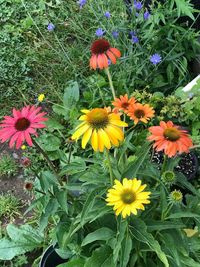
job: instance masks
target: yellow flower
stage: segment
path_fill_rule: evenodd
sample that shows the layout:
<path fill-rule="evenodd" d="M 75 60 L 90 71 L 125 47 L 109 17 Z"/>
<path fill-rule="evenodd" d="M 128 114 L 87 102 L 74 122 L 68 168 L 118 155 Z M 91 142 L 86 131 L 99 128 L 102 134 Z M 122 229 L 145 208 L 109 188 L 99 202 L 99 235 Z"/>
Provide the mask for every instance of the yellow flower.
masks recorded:
<path fill-rule="evenodd" d="M 118 217 L 121 212 L 122 214 L 123 219 L 124 218 L 132 213 L 137 216 L 137 209 L 145 210 L 144 209 L 144 205 L 142 204 L 148 204 L 151 202 L 148 200 L 151 193 L 152 192 L 141 192 L 145 189 L 146 185 L 147 184 L 141 185 L 141 180 L 137 180 L 137 178 L 136 178 L 129 180 L 126 178 L 124 178 L 122 184 L 119 180 L 114 180 L 115 184 L 112 188 L 108 190 L 107 199 L 105 200 L 109 203 L 106 204 L 110 206 L 114 206 L 113 209 Z"/>
<path fill-rule="evenodd" d="M 45 96 L 44 94 L 40 94 L 38 97 L 38 102 L 42 102 L 44 100 Z"/>
<path fill-rule="evenodd" d="M 100 108 L 96 108 L 91 110 L 82 110 L 83 114 L 78 120 L 83 121 L 80 125 L 76 127 L 76 130 L 72 136 L 72 140 L 78 140 L 82 135 L 82 148 L 86 149 L 85 148 L 90 139 L 93 150 L 103 152 L 105 148 L 110 149 L 112 145 L 119 146 L 119 142 L 124 140 L 124 136 L 123 132 L 122 127 L 127 127 L 128 125 L 120 119 L 120 115 L 112 113 L 109 113 L 106 109 Z"/>
<path fill-rule="evenodd" d="M 27 149 L 26 148 L 26 145 L 22 145 L 21 148 L 23 150 Z"/>

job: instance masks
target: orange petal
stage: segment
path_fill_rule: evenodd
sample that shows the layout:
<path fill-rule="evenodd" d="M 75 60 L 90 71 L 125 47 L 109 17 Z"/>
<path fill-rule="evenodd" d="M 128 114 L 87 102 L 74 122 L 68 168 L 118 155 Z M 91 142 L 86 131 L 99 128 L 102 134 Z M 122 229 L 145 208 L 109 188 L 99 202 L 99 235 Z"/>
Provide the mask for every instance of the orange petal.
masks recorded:
<path fill-rule="evenodd" d="M 97 63 L 99 68 L 102 69 L 104 68 L 104 60 L 103 55 L 105 54 L 100 54 L 99 56 L 98 54 Z"/>
<path fill-rule="evenodd" d="M 93 55 L 90 60 L 90 68 L 96 70 L 97 66 L 97 56 L 95 55 Z"/>
<path fill-rule="evenodd" d="M 121 52 L 116 48 L 110 48 L 110 50 L 115 56 L 119 58 L 120 56 L 121 58 Z"/>
<path fill-rule="evenodd" d="M 113 64 L 116 64 L 116 58 L 113 53 L 108 50 L 106 53 Z"/>

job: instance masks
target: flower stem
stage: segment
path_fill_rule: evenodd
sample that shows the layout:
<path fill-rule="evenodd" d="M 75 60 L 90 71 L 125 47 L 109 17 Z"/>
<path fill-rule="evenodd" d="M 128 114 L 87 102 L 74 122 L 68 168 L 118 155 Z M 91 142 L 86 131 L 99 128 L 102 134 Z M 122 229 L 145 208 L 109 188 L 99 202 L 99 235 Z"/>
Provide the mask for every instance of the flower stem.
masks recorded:
<path fill-rule="evenodd" d="M 106 68 L 105 71 L 108 77 L 110 87 L 114 100 L 116 97 L 115 90 L 113 84 L 111 76 L 109 69 L 110 68 Z"/>
<path fill-rule="evenodd" d="M 162 165 L 161 174 L 163 174 L 166 168 L 167 162 L 167 157 L 168 156 L 164 155 L 164 160 Z"/>
<path fill-rule="evenodd" d="M 110 176 L 110 182 L 112 186 L 113 184 L 113 179 L 114 181 L 113 176 L 112 166 L 109 153 L 109 150 L 106 149 L 106 152 L 108 164 Z"/>
<path fill-rule="evenodd" d="M 33 138 L 33 143 L 37 150 L 43 155 L 49 166 L 53 172 L 56 176 L 56 177 L 58 176 L 56 172 L 55 173 L 55 168 L 53 164 L 50 160 L 48 156 L 45 152 L 35 140 Z"/>

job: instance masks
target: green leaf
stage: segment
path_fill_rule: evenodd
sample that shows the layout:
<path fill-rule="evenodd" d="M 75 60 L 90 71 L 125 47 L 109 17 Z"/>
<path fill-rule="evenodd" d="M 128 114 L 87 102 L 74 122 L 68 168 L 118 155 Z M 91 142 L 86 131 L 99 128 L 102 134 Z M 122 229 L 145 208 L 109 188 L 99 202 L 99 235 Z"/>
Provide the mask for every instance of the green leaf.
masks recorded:
<path fill-rule="evenodd" d="M 48 220 L 51 215 L 54 215 L 58 208 L 58 203 L 56 199 L 55 198 L 51 198 L 46 207 L 44 212 L 41 216 L 40 221 L 40 229 L 42 230 L 46 229 L 45 228 L 48 224 Z"/>
<path fill-rule="evenodd" d="M 67 197 L 67 192 L 64 190 L 60 191 L 57 191 L 55 194 L 57 200 L 61 208 L 67 213 L 68 213 Z"/>
<path fill-rule="evenodd" d="M 98 240 L 102 240 L 106 241 L 113 237 L 114 236 L 114 232 L 110 229 L 106 227 L 103 227 L 87 235 L 82 242 L 81 246 L 84 246 L 88 244 Z"/>
<path fill-rule="evenodd" d="M 54 186 L 58 185 L 58 183 L 57 179 L 54 174 L 49 171 L 43 171 L 41 174 L 40 183 L 41 187 L 45 192 L 48 191 L 51 186 L 56 185 Z"/>
<path fill-rule="evenodd" d="M 141 220 L 137 218 L 135 218 L 131 224 L 132 225 L 131 229 L 131 233 L 134 237 L 136 239 L 140 242 L 142 242 L 148 245 L 153 252 L 154 250 L 160 260 L 162 261 L 165 267 L 169 267 L 169 264 L 166 256 L 164 252 L 162 251 L 160 246 L 157 240 L 155 240 L 153 236 L 149 233 L 147 231 L 147 227 L 145 223 Z"/>
<path fill-rule="evenodd" d="M 165 219 L 172 219 L 187 218 L 196 218 L 200 217 L 200 215 L 198 214 L 193 213 L 185 211 L 183 212 L 178 212 L 170 215 Z"/>
<path fill-rule="evenodd" d="M 45 122 L 46 126 L 47 124 L 48 130 L 50 130 L 52 132 L 55 130 L 60 130 L 64 129 L 64 126 L 60 124 L 57 120 L 50 118 L 49 117 L 48 121 Z"/>
<path fill-rule="evenodd" d="M 76 104 L 77 101 L 78 103 L 79 97 L 79 87 L 77 82 L 75 81 L 70 81 L 68 86 L 67 87 L 64 92 L 63 103 L 65 107 L 69 109 Z"/>
<path fill-rule="evenodd" d="M 57 266 L 59 267 L 84 267 L 85 261 L 86 260 L 82 259 L 78 258 L 80 259 L 73 259 L 66 263 L 64 263 Z"/>
<path fill-rule="evenodd" d="M 122 245 L 122 241 L 124 240 L 126 229 L 127 231 L 128 224 L 127 226 L 127 221 L 121 221 L 121 217 L 119 220 L 119 227 L 117 236 L 115 240 L 115 244 L 113 250 L 113 258 L 115 263 L 117 263 L 117 259 L 118 260 Z"/>
<path fill-rule="evenodd" d="M 122 243 L 121 250 L 121 254 L 120 267 L 126 267 L 129 261 L 130 255 L 132 248 L 132 240 L 129 234 L 127 235 L 126 235 Z"/>
<path fill-rule="evenodd" d="M 151 220 L 153 221 L 146 221 L 148 230 L 150 232 L 155 231 L 159 231 L 169 229 L 174 229 L 176 228 L 181 229 L 186 227 L 185 224 L 179 222 L 165 221 L 157 221 Z"/>
<path fill-rule="evenodd" d="M 139 170 L 144 161 L 149 153 L 149 151 L 151 147 L 149 143 L 145 143 L 144 146 L 142 146 L 139 153 L 135 155 L 137 156 L 137 158 L 134 162 L 129 164 L 129 165 L 123 174 L 122 177 L 131 178 L 136 177 L 137 173 Z"/>
<path fill-rule="evenodd" d="M 181 15 L 185 15 L 189 17 L 193 20 L 195 20 L 193 13 L 194 10 L 193 9 L 191 3 L 190 5 L 190 1 L 184 0 L 175 0 L 176 5 L 178 10 L 178 16 L 180 17 Z"/>
<path fill-rule="evenodd" d="M 37 230 L 28 225 L 23 225 L 20 227 L 14 226 L 16 225 L 9 224 L 7 227 L 7 231 L 9 236 L 12 240 L 5 239 L 7 238 L 1 239 L 0 240 L 0 260 L 12 260 L 15 256 L 23 254 L 27 252 L 31 251 L 39 246 L 43 241 L 43 234 L 42 234 Z"/>
<path fill-rule="evenodd" d="M 112 266 L 107 265 L 108 261 L 108 257 L 109 258 L 112 251 L 111 251 L 110 247 L 106 246 L 104 246 L 95 250 L 92 254 L 92 255 L 87 261 L 84 266 L 85 267 L 103 267 L 101 266 L 108 267 L 115 267 L 114 265 Z"/>

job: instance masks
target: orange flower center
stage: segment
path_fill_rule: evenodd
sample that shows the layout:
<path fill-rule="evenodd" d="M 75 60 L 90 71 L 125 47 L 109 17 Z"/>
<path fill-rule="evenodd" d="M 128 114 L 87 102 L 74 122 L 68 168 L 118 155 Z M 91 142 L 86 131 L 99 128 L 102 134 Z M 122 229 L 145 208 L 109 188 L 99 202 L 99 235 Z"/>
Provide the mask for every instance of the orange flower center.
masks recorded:
<path fill-rule="evenodd" d="M 129 204 L 133 203 L 136 199 L 136 197 L 134 193 L 135 192 L 130 191 L 132 190 L 127 189 L 126 191 L 125 189 L 121 195 L 121 199 L 125 204 Z"/>
<path fill-rule="evenodd" d="M 139 119 L 144 117 L 145 115 L 145 114 L 144 110 L 140 109 L 138 109 L 134 111 L 134 113 L 135 117 Z"/>
<path fill-rule="evenodd" d="M 109 120 L 107 111 L 104 109 L 100 108 L 96 108 L 92 110 L 87 114 L 87 120 L 90 125 L 94 128 L 96 129 L 105 128 L 108 124 Z"/>
<path fill-rule="evenodd" d="M 21 118 L 17 120 L 15 124 L 15 127 L 17 131 L 23 131 L 29 128 L 30 124 L 30 121 L 26 118 Z"/>
<path fill-rule="evenodd" d="M 170 141 L 177 141 L 180 137 L 180 132 L 177 128 L 173 127 L 169 128 L 168 128 L 164 130 L 164 137 Z"/>
<path fill-rule="evenodd" d="M 104 39 L 99 39 L 95 41 L 94 41 L 92 45 L 91 50 L 93 54 L 101 54 L 107 51 L 110 47 L 110 45 L 108 41 Z"/>

